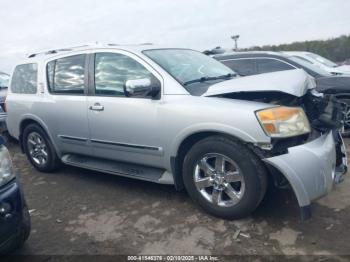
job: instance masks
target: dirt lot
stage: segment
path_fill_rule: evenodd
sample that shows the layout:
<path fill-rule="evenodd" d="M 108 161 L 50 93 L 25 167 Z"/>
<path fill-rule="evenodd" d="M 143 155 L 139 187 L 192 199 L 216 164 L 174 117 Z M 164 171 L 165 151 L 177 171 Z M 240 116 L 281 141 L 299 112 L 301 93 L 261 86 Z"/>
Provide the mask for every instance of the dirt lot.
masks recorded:
<path fill-rule="evenodd" d="M 22 254 L 154 254 L 208 254 L 221 255 L 244 254 L 322 254 L 341 255 L 350 254 L 350 230 L 349 226 L 350 216 L 350 178 L 340 185 L 328 196 L 313 204 L 313 218 L 305 222 L 300 221 L 298 207 L 296 201 L 290 192 L 285 191 L 269 192 L 262 204 L 252 216 L 246 219 L 237 221 L 227 221 L 210 216 L 195 206 L 185 192 L 176 192 L 172 186 L 165 186 L 108 175 L 66 166 L 56 173 L 44 174 L 37 172 L 29 163 L 16 144 L 10 144 L 9 148 L 12 154 L 15 165 L 19 172 L 29 206 L 32 211 L 32 233 L 24 248 L 17 253 Z M 235 240 L 235 234 L 239 229 L 241 233 Z"/>

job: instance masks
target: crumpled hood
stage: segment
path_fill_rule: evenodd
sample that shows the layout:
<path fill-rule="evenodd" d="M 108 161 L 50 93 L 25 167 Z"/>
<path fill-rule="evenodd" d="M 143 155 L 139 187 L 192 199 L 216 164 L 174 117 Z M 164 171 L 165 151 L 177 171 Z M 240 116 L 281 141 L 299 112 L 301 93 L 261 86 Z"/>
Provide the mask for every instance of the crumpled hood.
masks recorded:
<path fill-rule="evenodd" d="M 308 90 L 315 88 L 316 84 L 314 79 L 301 69 L 294 70 L 289 70 L 278 72 L 268 73 L 250 76 L 236 78 L 218 83 L 211 86 L 208 89 L 202 96 L 213 96 L 227 94 L 231 93 L 248 92 L 270 92 L 272 91 L 286 93 L 298 97 L 305 95 Z"/>

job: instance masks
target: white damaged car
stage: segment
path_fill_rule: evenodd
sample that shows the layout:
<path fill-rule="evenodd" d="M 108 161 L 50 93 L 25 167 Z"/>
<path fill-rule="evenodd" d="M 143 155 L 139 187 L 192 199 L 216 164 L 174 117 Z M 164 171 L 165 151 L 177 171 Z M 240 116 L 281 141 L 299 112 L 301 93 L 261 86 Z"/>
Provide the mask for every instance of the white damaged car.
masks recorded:
<path fill-rule="evenodd" d="M 61 163 L 117 175 L 164 184 L 173 184 L 179 190 L 185 188 L 193 200 L 210 213 L 220 217 L 233 219 L 246 216 L 255 210 L 264 196 L 269 180 L 279 187 L 290 187 L 294 191 L 304 218 L 310 217 L 310 202 L 327 194 L 335 183 L 340 183 L 347 168 L 346 152 L 339 131 L 343 123 L 343 107 L 331 96 L 326 96 L 316 93 L 314 80 L 301 70 L 294 70 L 240 78 L 231 70 L 219 62 L 199 52 L 187 49 L 159 48 L 151 45 L 137 46 L 85 46 L 78 48 L 55 50 L 32 55 L 14 69 L 6 103 L 8 115 L 7 122 L 9 133 L 18 140 L 32 165 L 42 172 L 53 172 Z"/>

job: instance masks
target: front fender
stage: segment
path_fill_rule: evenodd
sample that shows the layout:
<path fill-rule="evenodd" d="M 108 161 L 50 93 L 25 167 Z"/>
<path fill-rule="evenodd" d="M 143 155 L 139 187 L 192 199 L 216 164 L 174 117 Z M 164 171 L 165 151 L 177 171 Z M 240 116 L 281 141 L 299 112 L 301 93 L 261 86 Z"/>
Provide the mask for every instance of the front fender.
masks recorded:
<path fill-rule="evenodd" d="M 228 125 L 217 123 L 207 122 L 209 123 L 200 123 L 189 126 L 180 131 L 172 141 L 170 155 L 172 156 L 176 156 L 182 142 L 187 138 L 195 134 L 207 132 L 212 132 L 219 133 L 234 137 L 242 141 L 252 143 L 254 144 L 259 142 L 268 143 L 270 142 L 270 138 L 266 136 L 265 141 L 261 141 L 261 135 L 259 141 L 249 133 L 235 127 Z"/>

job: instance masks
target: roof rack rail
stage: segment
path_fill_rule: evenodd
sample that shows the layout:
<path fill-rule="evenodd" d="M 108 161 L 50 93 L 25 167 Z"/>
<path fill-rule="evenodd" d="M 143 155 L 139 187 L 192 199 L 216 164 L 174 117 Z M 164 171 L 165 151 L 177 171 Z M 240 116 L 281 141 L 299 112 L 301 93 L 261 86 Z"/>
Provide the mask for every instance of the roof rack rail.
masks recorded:
<path fill-rule="evenodd" d="M 153 45 L 153 43 L 151 43 L 145 42 L 147 43 L 133 44 L 129 44 L 126 46 L 134 46 L 149 45 Z M 108 43 L 107 46 L 121 46 L 121 44 L 112 43 Z"/>
<path fill-rule="evenodd" d="M 91 44 L 86 44 L 77 46 L 61 48 L 59 49 L 55 49 L 43 51 L 35 53 L 30 54 L 28 57 L 28 58 L 32 58 L 37 56 L 40 55 L 44 55 L 55 54 L 60 52 L 64 52 L 73 51 L 77 49 L 92 46 L 100 44 L 96 42 L 97 43 Z"/>

